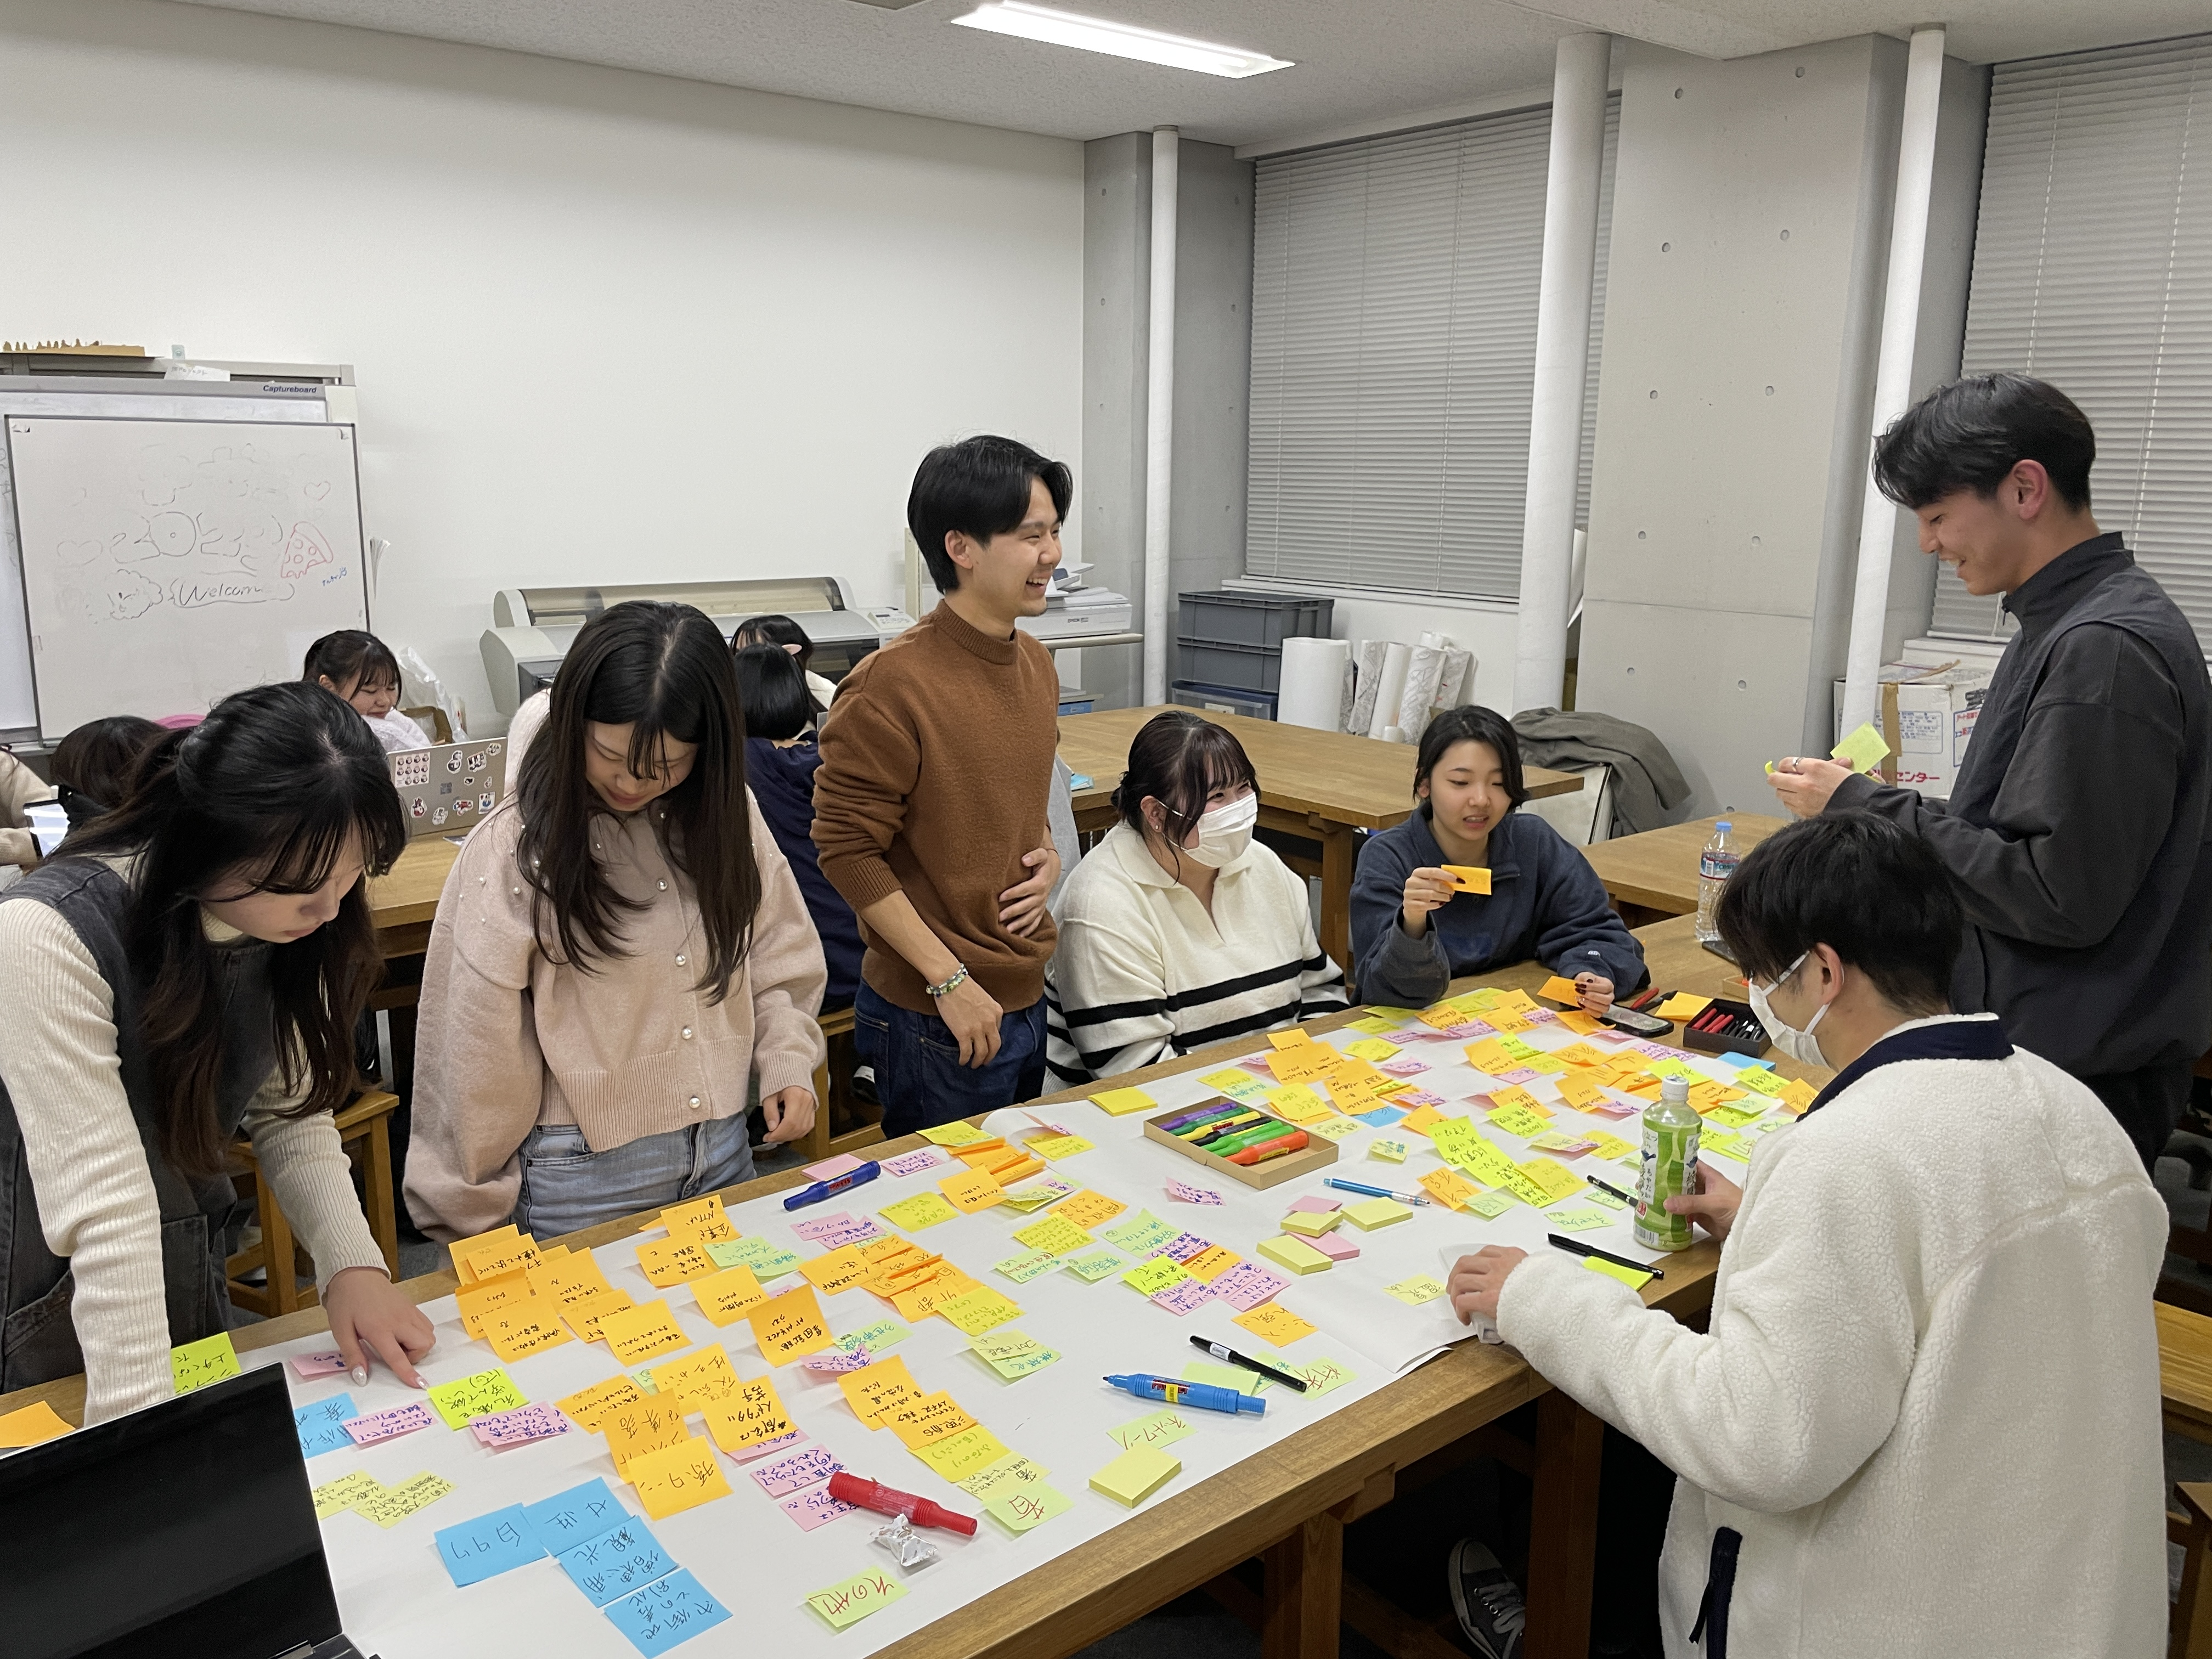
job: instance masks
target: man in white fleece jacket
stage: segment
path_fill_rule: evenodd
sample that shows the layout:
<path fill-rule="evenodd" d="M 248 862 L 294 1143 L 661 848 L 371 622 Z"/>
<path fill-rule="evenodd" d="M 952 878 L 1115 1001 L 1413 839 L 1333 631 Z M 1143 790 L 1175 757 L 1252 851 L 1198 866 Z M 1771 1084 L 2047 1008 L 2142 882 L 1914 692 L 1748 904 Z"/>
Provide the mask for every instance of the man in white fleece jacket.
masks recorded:
<path fill-rule="evenodd" d="M 1803 1656 L 2058 1655 L 2150 1659 L 2164 1650 L 2166 1607 L 2160 1389 L 2151 1303 L 2168 1219 L 2127 1137 L 2087 1087 L 2009 1039 L 1994 1016 L 1953 1016 L 1945 1003 L 1963 916 L 1944 869 L 1924 843 L 1873 814 L 1844 812 L 1796 823 L 1753 851 L 1725 890 L 1719 920 L 1779 1047 L 1838 1071 L 1799 1123 L 1759 1142 L 1741 1192 L 1709 1175 L 1705 1195 L 1669 1202 L 1724 1240 L 1708 1333 L 1694 1332 L 1569 1256 L 1491 1248 L 1457 1264 L 1449 1287 L 1462 1317 L 1481 1312 L 1553 1383 L 1649 1449 L 1679 1475 L 1661 1570 L 1660 1617 L 1668 1655 Z"/>

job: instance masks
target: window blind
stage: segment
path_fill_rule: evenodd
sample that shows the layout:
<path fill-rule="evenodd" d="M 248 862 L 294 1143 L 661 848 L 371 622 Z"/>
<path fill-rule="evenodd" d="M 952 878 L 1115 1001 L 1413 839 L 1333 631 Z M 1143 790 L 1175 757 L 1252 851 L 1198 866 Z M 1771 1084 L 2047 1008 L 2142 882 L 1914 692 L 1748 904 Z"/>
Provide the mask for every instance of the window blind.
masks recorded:
<path fill-rule="evenodd" d="M 1966 373 L 2023 372 L 2052 382 L 2079 404 L 2096 428 L 2099 455 L 2092 477 L 2093 510 L 2102 529 L 2119 530 L 2212 648 L 2212 34 L 2184 40 L 2001 65 L 1993 72 L 1985 161 L 1964 352 Z M 1975 599 L 1947 568 L 1938 576 L 1930 631 L 1960 637 L 2003 637 L 2012 629 L 1996 598 Z"/>
<path fill-rule="evenodd" d="M 1261 161 L 1256 173 L 1247 574 L 1427 593 L 1514 599 L 1518 592 L 1551 112 L 1541 108 Z M 1617 96 L 1607 102 L 1577 515 L 1586 524 L 1619 117 Z"/>

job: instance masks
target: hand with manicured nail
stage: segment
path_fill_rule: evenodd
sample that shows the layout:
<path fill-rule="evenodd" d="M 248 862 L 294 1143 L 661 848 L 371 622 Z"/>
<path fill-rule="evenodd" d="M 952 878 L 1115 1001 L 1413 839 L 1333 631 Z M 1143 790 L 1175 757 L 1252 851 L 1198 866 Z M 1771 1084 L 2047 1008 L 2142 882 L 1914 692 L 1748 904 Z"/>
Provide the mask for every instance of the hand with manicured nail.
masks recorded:
<path fill-rule="evenodd" d="M 425 1387 L 414 1364 L 434 1346 L 434 1330 L 429 1319 L 377 1268 L 356 1267 L 340 1271 L 325 1289 L 324 1304 L 335 1345 L 356 1386 L 368 1382 L 370 1358 L 381 1358 L 400 1381 L 417 1389 Z"/>

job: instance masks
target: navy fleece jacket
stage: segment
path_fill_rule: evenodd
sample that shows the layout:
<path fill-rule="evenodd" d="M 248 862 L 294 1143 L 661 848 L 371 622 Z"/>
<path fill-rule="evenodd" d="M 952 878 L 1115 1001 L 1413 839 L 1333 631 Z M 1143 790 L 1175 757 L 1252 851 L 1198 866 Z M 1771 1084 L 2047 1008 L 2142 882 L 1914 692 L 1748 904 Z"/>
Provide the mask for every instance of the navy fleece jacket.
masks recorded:
<path fill-rule="evenodd" d="M 1540 817 L 1510 812 L 1491 832 L 1488 854 L 1493 890 L 1489 896 L 1460 893 L 1431 914 L 1421 939 L 1410 938 L 1401 925 L 1405 882 L 1413 870 L 1444 863 L 1424 807 L 1403 823 L 1370 837 L 1358 857 L 1350 902 L 1358 994 L 1364 1001 L 1419 1008 L 1443 998 L 1453 977 L 1534 958 L 1565 977 L 1591 971 L 1610 979 L 1620 995 L 1640 988 L 1648 979 L 1639 945 L 1609 905 L 1603 886 L 1586 859 Z"/>

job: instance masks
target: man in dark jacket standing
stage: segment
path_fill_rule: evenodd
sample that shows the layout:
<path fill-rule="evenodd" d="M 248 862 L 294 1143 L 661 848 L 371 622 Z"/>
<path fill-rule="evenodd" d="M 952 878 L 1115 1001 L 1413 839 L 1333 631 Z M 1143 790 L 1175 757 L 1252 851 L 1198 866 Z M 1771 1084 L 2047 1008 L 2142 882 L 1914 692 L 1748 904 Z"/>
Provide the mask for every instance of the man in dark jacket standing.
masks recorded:
<path fill-rule="evenodd" d="M 2212 1036 L 2212 689 L 2193 627 L 2114 533 L 2100 533 L 2088 509 L 2094 434 L 2081 411 L 2055 386 L 2016 375 L 1988 375 L 1941 386 L 1902 416 L 1878 443 L 1874 466 L 1883 493 L 1917 514 L 1923 549 L 1953 563 L 1971 593 L 2000 593 L 2020 629 L 2000 660 L 1948 805 L 1822 759 L 1793 757 L 1777 765 L 1772 784 L 1793 814 L 1865 809 L 1922 834 L 1958 878 L 1971 927 L 1952 988 L 1955 1009 L 1998 1012 L 2013 1040 L 2081 1079 L 2107 1105 L 2150 1165 L 2186 1104 L 2192 1066 Z"/>

